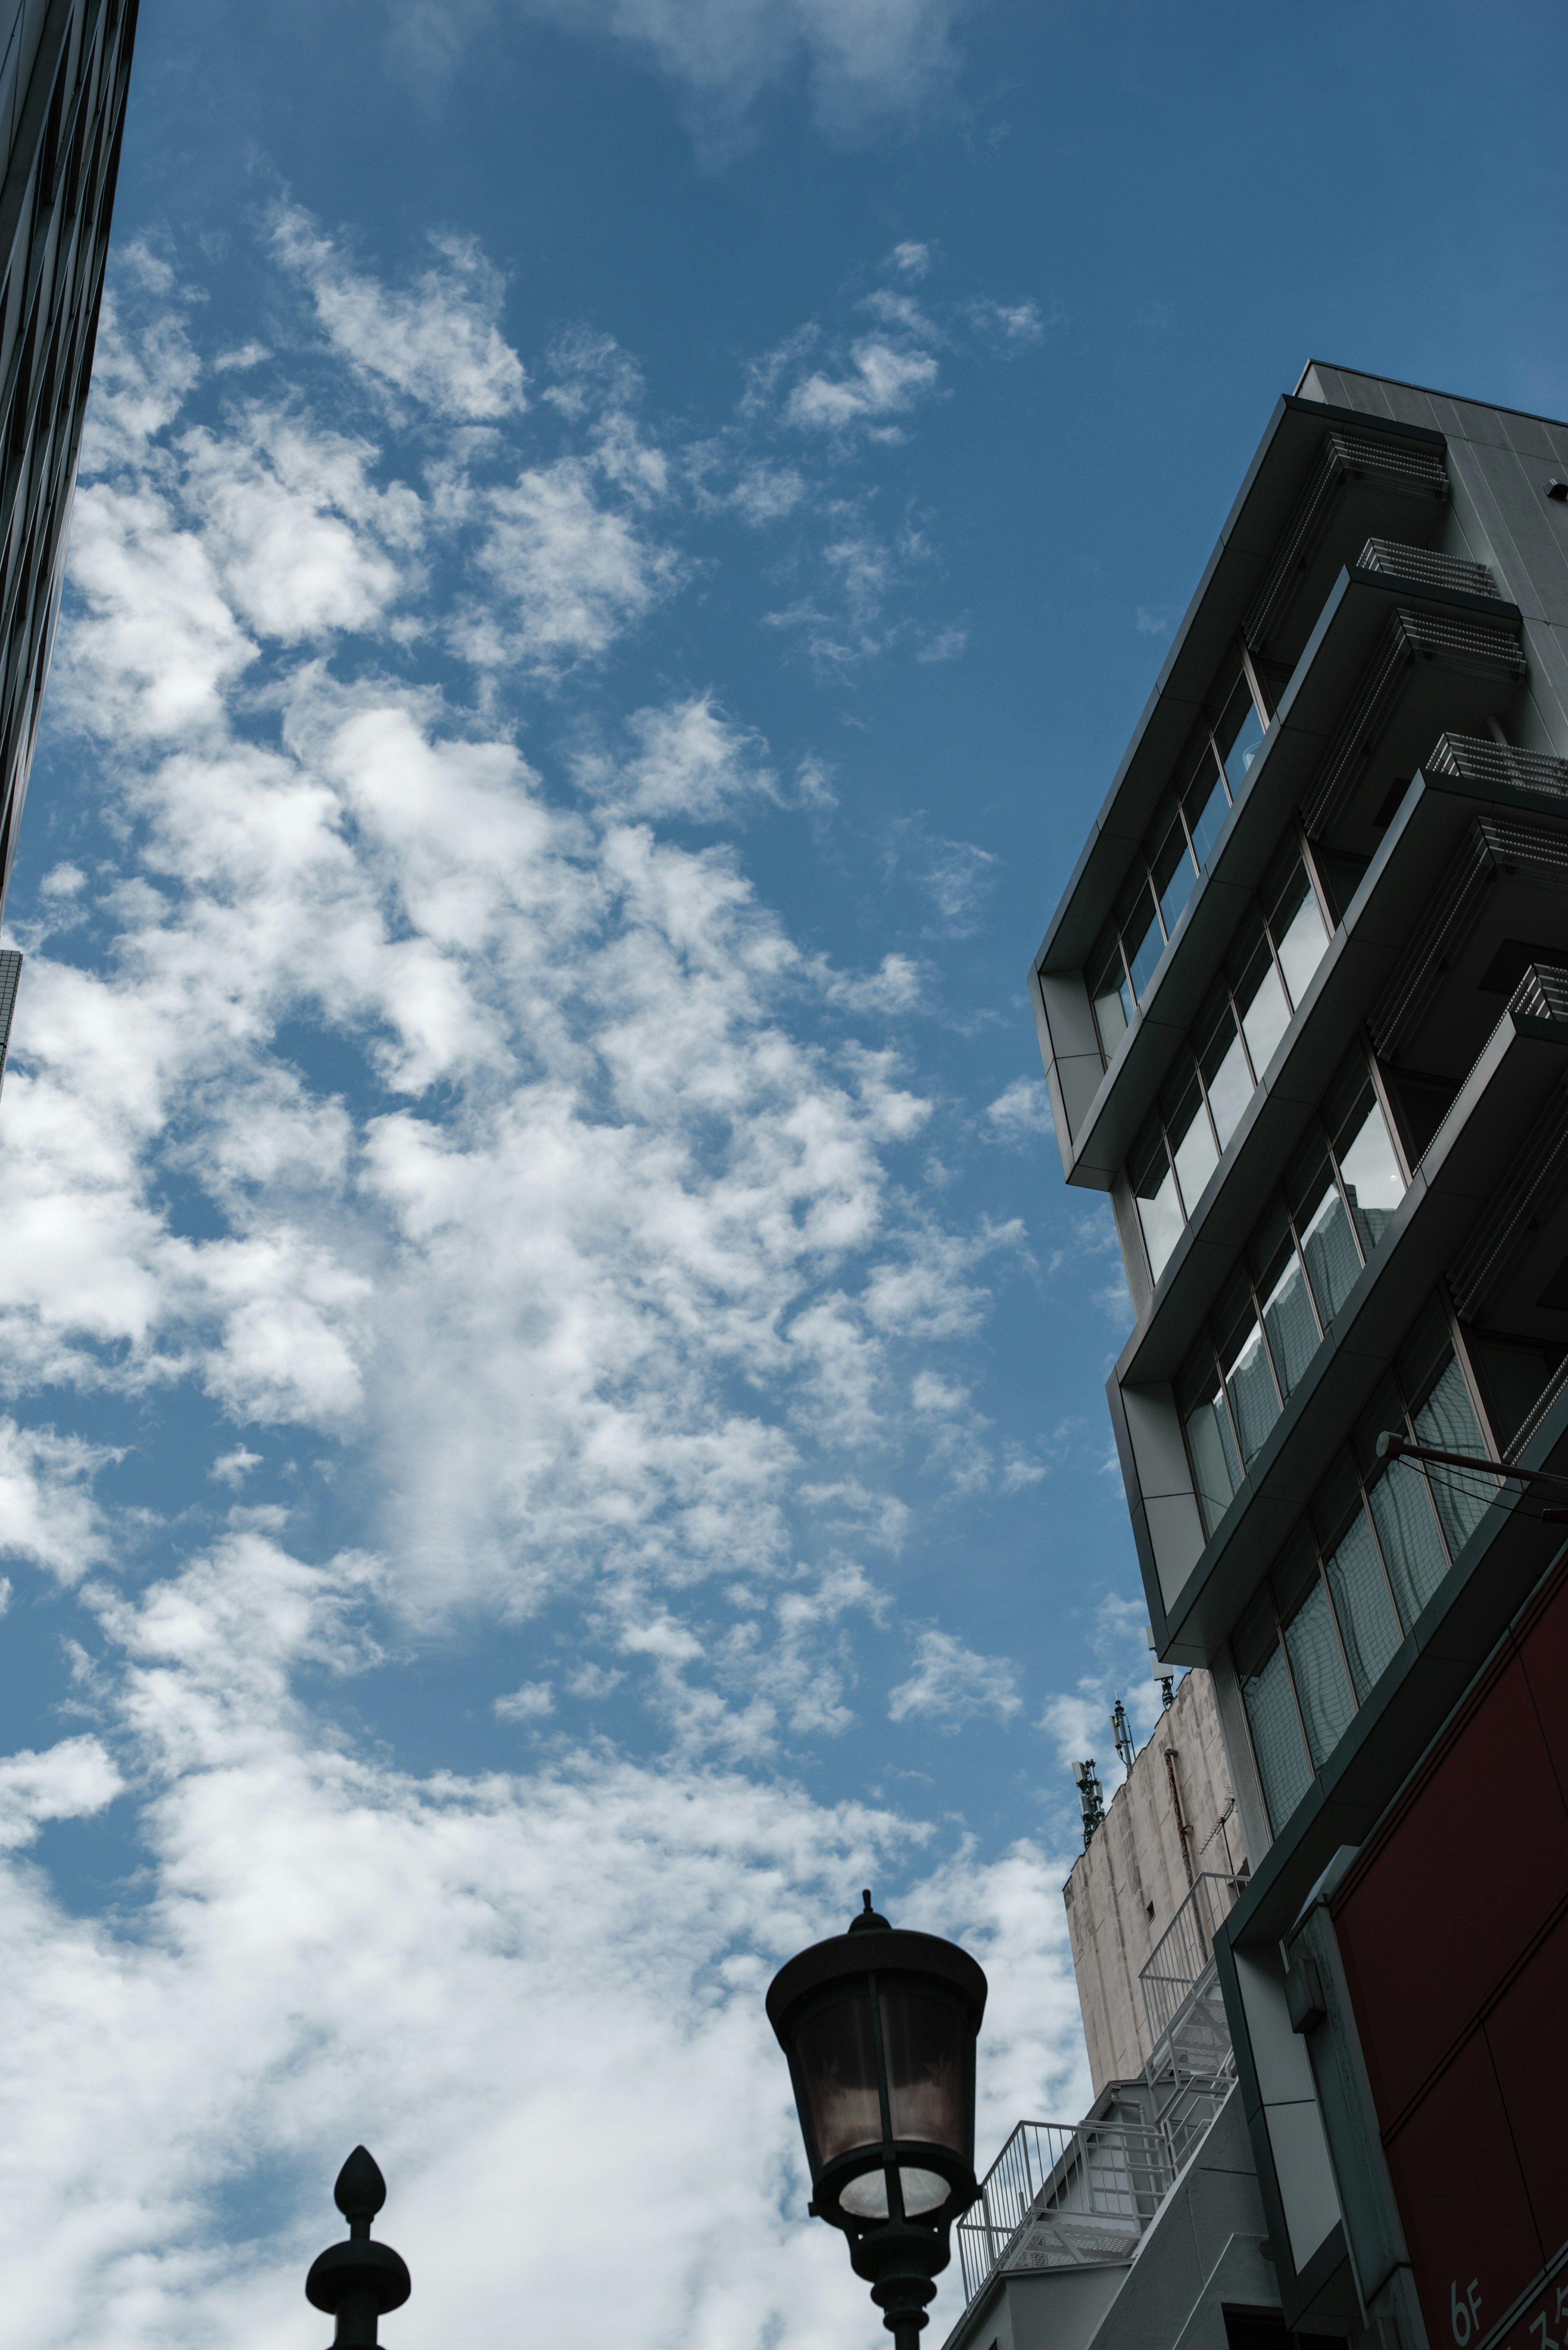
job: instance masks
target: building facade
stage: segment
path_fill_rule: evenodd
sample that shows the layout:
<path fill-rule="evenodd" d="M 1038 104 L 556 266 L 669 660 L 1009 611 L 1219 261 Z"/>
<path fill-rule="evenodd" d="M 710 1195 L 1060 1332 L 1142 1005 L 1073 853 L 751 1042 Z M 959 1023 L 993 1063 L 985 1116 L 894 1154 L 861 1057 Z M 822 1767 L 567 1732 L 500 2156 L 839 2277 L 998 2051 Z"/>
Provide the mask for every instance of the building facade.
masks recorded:
<path fill-rule="evenodd" d="M 952 2342 L 988 2350 L 1049 2337 L 1055 2350 L 1258 2350 L 1292 2330 L 1397 2350 L 1552 2350 L 1568 2339 L 1568 426 L 1315 363 L 1277 406 L 1029 976 L 1065 1176 L 1110 1194 L 1136 1318 L 1107 1388 L 1158 1657 L 1209 1674 L 1249 1867 L 1186 1960 L 1139 1968 L 1152 2048 L 1140 2079 L 1109 2080 L 1074 2130 L 1021 2124 L 961 2228 L 967 2305 Z M 1097 1954 L 1075 1932 L 1086 2007 L 1104 1998 Z"/>
<path fill-rule="evenodd" d="M 58 609 L 82 423 L 90 379 L 122 135 L 137 0 L 0 0 L 0 910 L 10 877 Z M 19 958 L 9 958 L 0 988 L 0 1067 L 7 1042 Z"/>
<path fill-rule="evenodd" d="M 1164 1981 L 1189 1987 L 1189 1960 L 1181 1918 L 1201 1879 L 1206 1917 L 1230 1908 L 1233 1885 L 1249 1874 L 1245 1847 L 1232 1793 L 1211 1677 L 1200 1669 L 1183 1677 L 1063 1888 L 1094 2093 L 1144 2074 L 1162 2028 Z"/>
<path fill-rule="evenodd" d="M 1568 2164 L 1546 2126 L 1568 2083 L 1557 2009 L 1568 1989 L 1568 1615 L 1563 1534 L 1538 1475 L 1568 1457 L 1568 427 L 1315 364 L 1276 410 L 1029 978 L 1067 1180 L 1109 1191 L 1137 1318 L 1107 1388 L 1158 1655 L 1210 1672 L 1251 1876 L 1215 1937 L 1216 1960 L 1285 2324 L 1473 2350 L 1559 2335 L 1568 2307 Z M 1386 1433 L 1451 1462 L 1388 1455 Z"/>

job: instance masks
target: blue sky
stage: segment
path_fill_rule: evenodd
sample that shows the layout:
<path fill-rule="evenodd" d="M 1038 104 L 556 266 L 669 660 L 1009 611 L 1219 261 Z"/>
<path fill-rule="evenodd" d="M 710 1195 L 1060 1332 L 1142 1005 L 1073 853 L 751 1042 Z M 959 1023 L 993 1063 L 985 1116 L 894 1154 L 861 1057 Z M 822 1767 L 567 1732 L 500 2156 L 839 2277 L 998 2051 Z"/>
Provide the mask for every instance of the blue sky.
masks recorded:
<path fill-rule="evenodd" d="M 63 624 L 6 919 L 27 956 L 0 1121 L 0 1485 L 5 1529 L 5 2275 L 17 2340 L 296 2343 L 336 2165 L 360 2136 L 381 2158 L 417 2294 L 388 2331 L 406 2350 L 497 2322 L 605 2343 L 810 2345 L 878 2335 L 837 2242 L 809 2223 L 792 2111 L 760 2000 L 779 1960 L 846 1919 L 867 1881 L 897 1918 L 961 1935 L 989 1966 L 981 2158 L 1021 2114 L 1072 2119 L 1087 2093 L 1058 1891 L 1078 1838 L 1068 1758 L 1108 1750 L 1111 1696 L 1152 1717 L 1142 1607 L 1102 1396 L 1128 1313 L 1104 1203 L 1063 1190 L 1022 978 L 1274 400 L 1312 355 L 1563 413 L 1561 16 L 1543 7 L 1061 12 L 935 0 L 477 0 L 471 5 L 145 0 Z"/>

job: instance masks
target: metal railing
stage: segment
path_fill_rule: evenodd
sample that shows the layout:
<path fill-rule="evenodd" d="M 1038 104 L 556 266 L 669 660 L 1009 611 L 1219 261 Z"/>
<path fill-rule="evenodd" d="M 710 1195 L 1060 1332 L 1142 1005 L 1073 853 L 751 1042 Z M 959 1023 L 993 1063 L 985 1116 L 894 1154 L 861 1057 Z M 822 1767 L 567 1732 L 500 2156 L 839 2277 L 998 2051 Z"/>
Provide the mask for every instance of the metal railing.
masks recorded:
<path fill-rule="evenodd" d="M 1240 1888 L 1234 1877 L 1205 1872 L 1196 1877 L 1190 1891 L 1139 1974 L 1151 2045 L 1158 2048 L 1184 2002 L 1191 1996 L 1211 1959 L 1215 1928 L 1237 1900 Z"/>
<path fill-rule="evenodd" d="M 1411 545 L 1375 536 L 1367 540 L 1356 567 L 1426 585 L 1495 598 L 1497 592 L 1491 573 L 1486 565 Z"/>
<path fill-rule="evenodd" d="M 981 2183 L 978 2200 L 957 2227 L 966 2305 L 997 2269 L 1004 2265 L 1053 2268 L 1127 2257 L 1155 2213 L 1176 2172 L 1170 2147 L 1163 2131 L 1116 2122 L 1089 2121 L 1075 2126 L 1024 2121 L 1016 2126 Z"/>
<path fill-rule="evenodd" d="M 1568 795 L 1568 763 L 1557 755 L 1477 737 L 1444 733 L 1423 764 L 1428 773 L 1454 775 L 1462 780 L 1529 791 L 1561 799 Z"/>

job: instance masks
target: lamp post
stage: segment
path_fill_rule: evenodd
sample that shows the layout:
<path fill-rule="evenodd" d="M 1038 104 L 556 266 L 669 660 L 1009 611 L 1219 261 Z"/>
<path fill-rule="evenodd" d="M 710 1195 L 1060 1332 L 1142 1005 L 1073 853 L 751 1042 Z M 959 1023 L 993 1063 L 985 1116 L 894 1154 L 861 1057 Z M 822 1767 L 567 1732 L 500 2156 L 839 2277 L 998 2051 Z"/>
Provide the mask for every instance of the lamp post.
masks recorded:
<path fill-rule="evenodd" d="M 812 2213 L 846 2232 L 855 2272 L 866 2280 L 899 2350 L 915 2350 L 937 2276 L 950 2260 L 950 2225 L 976 2199 L 973 2162 L 975 2048 L 988 1990 L 984 1972 L 967 1952 L 939 1937 L 897 1929 L 872 1909 L 870 1892 L 846 1931 L 798 1953 L 776 1975 L 766 1995 L 767 2014 L 788 2062 L 813 2184 Z"/>
<path fill-rule="evenodd" d="M 323 2251 L 311 2266 L 305 2287 L 307 2299 L 317 2308 L 336 2315 L 334 2350 L 377 2350 L 379 2318 L 409 2301 L 412 2284 L 406 2263 L 391 2247 L 370 2240 L 370 2222 L 384 2205 L 387 2191 L 382 2173 L 362 2144 L 350 2154 L 335 2183 L 334 2200 L 349 2222 L 349 2238 Z"/>

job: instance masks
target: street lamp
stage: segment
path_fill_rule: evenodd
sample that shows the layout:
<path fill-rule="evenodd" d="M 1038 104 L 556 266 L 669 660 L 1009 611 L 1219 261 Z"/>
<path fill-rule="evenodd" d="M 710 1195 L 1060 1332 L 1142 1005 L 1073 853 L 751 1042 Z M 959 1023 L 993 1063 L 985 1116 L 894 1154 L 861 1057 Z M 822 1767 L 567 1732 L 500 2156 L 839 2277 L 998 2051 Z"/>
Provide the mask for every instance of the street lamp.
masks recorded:
<path fill-rule="evenodd" d="M 973 2163 L 975 2047 L 988 1990 L 984 1971 L 963 1950 L 938 1937 L 892 1929 L 865 1892 L 864 1908 L 844 1934 L 814 1945 L 786 1963 L 768 1988 L 767 2014 L 788 2062 L 813 2183 L 811 2211 L 847 2234 L 853 2268 L 867 2282 L 899 2350 L 914 2350 L 939 2274 L 950 2259 L 950 2226 L 977 2197 Z"/>

